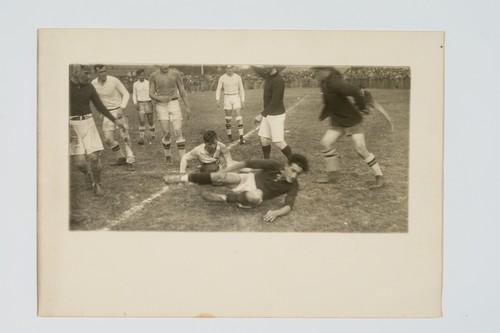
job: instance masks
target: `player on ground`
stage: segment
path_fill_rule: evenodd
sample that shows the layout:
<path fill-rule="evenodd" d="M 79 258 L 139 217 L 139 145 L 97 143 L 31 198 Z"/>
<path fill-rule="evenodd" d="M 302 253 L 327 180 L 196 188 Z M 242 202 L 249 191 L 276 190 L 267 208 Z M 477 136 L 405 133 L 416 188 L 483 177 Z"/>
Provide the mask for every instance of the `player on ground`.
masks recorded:
<path fill-rule="evenodd" d="M 240 145 L 245 143 L 243 135 L 244 134 L 243 121 L 241 111 L 244 106 L 245 98 L 245 93 L 241 77 L 238 74 L 234 73 L 234 65 L 226 65 L 226 73 L 219 78 L 216 93 L 216 103 L 217 107 L 220 107 L 220 103 L 221 91 L 224 90 L 224 103 L 223 107 L 225 112 L 225 120 L 228 140 L 232 141 L 231 121 L 234 114 L 235 120 L 238 126 L 239 138 Z"/>
<path fill-rule="evenodd" d="M 145 79 L 145 73 L 144 69 L 139 69 L 136 73 L 139 79 L 133 85 L 133 90 L 132 97 L 134 106 L 138 112 L 139 118 L 139 132 L 140 138 L 138 144 L 140 145 L 144 145 L 145 133 L 146 127 L 145 129 L 146 116 L 152 141 L 155 137 L 155 127 L 153 115 L 153 108 L 150 96 L 149 95 L 149 81 Z"/>
<path fill-rule="evenodd" d="M 285 83 L 283 78 L 279 73 L 286 67 L 269 66 L 263 68 L 252 66 L 255 72 L 264 79 L 264 92 L 263 96 L 264 102 L 264 110 L 254 118 L 254 123 L 261 123 L 258 134 L 260 137 L 264 159 L 269 159 L 271 150 L 271 142 L 275 143 L 282 152 L 287 158 L 292 154 L 292 150 L 287 144 L 284 139 L 284 126 L 286 114 L 283 100 L 284 98 Z"/>
<path fill-rule="evenodd" d="M 211 172 L 193 173 L 186 175 L 177 175 L 165 176 L 164 179 L 167 184 L 172 184 L 192 182 L 202 185 L 208 184 L 217 185 L 227 185 L 232 191 L 227 194 L 220 194 L 209 192 L 203 192 L 202 196 L 205 200 L 217 202 L 236 203 L 241 207 L 249 208 L 259 205 L 262 201 L 274 198 L 285 193 L 285 201 L 282 208 L 275 210 L 269 210 L 264 217 L 264 221 L 269 222 L 274 221 L 277 217 L 286 215 L 291 212 L 299 189 L 297 177 L 302 173 L 308 171 L 308 161 L 304 156 L 297 154 L 291 154 L 286 165 L 274 160 L 260 160 L 237 162 L 229 166 L 225 171 L 219 172 Z M 261 169 L 261 171 L 256 173 L 239 174 L 234 172 L 243 168 Z"/>
<path fill-rule="evenodd" d="M 203 133 L 203 139 L 204 143 L 194 148 L 190 151 L 182 156 L 180 164 L 180 173 L 182 174 L 186 173 L 186 169 L 188 161 L 193 160 L 198 160 L 201 164 L 200 172 L 212 172 L 222 170 L 224 169 L 233 162 L 228 147 L 222 143 L 218 141 L 217 133 L 212 130 L 208 130 Z"/>
<path fill-rule="evenodd" d="M 129 171 L 135 171 L 135 156 L 130 146 L 131 141 L 128 129 L 128 120 L 124 110 L 130 98 L 130 94 L 120 80 L 115 77 L 107 75 L 107 69 L 105 65 L 98 64 L 94 66 L 97 77 L 91 82 L 97 92 L 102 102 L 114 117 L 118 119 L 122 119 L 125 129 L 120 129 L 120 136 L 123 141 L 123 146 L 125 147 L 126 157 L 122 151 L 120 145 L 115 139 L 115 131 L 117 127 L 108 118 L 103 118 L 102 127 L 106 143 L 117 156 L 117 160 L 112 166 L 127 165 Z"/>
<path fill-rule="evenodd" d="M 73 65 L 70 80 L 70 118 L 69 122 L 70 130 L 70 143 L 69 148 L 73 165 L 76 169 L 89 176 L 92 181 L 93 190 L 96 195 L 101 196 L 104 194 L 101 184 L 101 175 L 102 167 L 100 157 L 100 153 L 104 148 L 92 115 L 90 107 L 91 100 L 97 110 L 112 123 L 124 131 L 125 127 L 109 112 L 100 99 L 94 87 L 88 82 L 90 77 L 91 69 L 89 66 Z"/>
<path fill-rule="evenodd" d="M 158 70 L 153 73 L 150 78 L 150 85 L 149 94 L 152 99 L 156 101 L 155 105 L 158 119 L 164 134 L 162 141 L 165 157 L 167 163 L 171 163 L 171 144 L 170 125 L 172 125 L 174 138 L 181 158 L 185 153 L 185 140 L 182 133 L 182 126 L 183 118 L 179 101 L 180 97 L 186 107 L 187 119 L 191 114 L 191 110 L 184 87 L 180 73 L 167 65 L 161 65 Z"/>
<path fill-rule="evenodd" d="M 358 88 L 348 83 L 343 79 L 340 71 L 333 67 L 313 67 L 314 75 L 316 79 L 320 81 L 324 102 L 324 106 L 320 116 L 320 120 L 330 117 L 330 127 L 321 140 L 326 169 L 327 174 L 316 181 L 319 183 L 331 183 L 336 182 L 340 168 L 339 156 L 334 146 L 335 142 L 344 135 L 350 136 L 352 140 L 357 153 L 371 169 L 376 178 L 376 183 L 369 188 L 374 189 L 384 186 L 385 182 L 381 169 L 374 155 L 367 150 L 364 136 L 361 124 L 362 118 L 360 112 L 366 109 L 366 106 Z M 348 98 L 349 96 L 354 98 L 356 105 L 353 104 Z"/>

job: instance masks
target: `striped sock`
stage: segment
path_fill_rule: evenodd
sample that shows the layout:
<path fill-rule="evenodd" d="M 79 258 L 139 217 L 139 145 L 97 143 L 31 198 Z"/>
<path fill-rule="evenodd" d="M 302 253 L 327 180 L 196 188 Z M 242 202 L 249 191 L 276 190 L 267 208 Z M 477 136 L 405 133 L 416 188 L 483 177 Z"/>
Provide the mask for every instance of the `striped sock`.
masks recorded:
<path fill-rule="evenodd" d="M 375 157 L 371 152 L 369 155 L 364 161 L 372 170 L 375 176 L 381 176 L 383 175 L 380 167 Z"/>

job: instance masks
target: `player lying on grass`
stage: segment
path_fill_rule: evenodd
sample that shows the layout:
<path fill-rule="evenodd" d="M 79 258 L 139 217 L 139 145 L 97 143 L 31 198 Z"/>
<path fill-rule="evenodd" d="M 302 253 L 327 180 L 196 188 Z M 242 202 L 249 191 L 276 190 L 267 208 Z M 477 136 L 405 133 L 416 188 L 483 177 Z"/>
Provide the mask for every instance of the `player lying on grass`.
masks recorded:
<path fill-rule="evenodd" d="M 202 185 L 208 184 L 215 185 L 225 185 L 231 189 L 231 192 L 227 194 L 221 194 L 209 192 L 202 192 L 202 197 L 208 201 L 233 203 L 237 203 L 240 207 L 254 207 L 260 204 L 264 200 L 272 199 L 280 195 L 285 194 L 285 201 L 282 208 L 275 210 L 269 210 L 264 217 L 264 221 L 269 222 L 274 221 L 277 217 L 286 215 L 291 212 L 299 189 L 297 177 L 304 172 L 308 172 L 308 161 L 306 157 L 298 154 L 291 154 L 286 165 L 274 160 L 254 160 L 240 162 L 236 162 L 228 167 L 225 171 L 219 172 L 208 172 L 194 173 L 183 175 L 168 175 L 163 178 L 167 184 L 189 183 L 187 182 L 196 183 Z M 262 169 L 258 173 L 240 174 L 234 172 L 243 168 Z"/>

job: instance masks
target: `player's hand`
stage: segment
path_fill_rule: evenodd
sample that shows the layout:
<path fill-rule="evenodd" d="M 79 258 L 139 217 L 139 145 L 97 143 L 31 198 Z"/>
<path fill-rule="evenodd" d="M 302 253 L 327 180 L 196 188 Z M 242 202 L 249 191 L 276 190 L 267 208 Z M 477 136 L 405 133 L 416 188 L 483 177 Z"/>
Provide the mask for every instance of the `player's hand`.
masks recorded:
<path fill-rule="evenodd" d="M 125 126 L 120 122 L 122 121 L 116 120 L 115 125 L 121 130 L 125 132 L 126 130 Z"/>
<path fill-rule="evenodd" d="M 257 115 L 254 119 L 254 124 L 256 125 L 261 122 L 263 117 L 262 114 Z"/>
<path fill-rule="evenodd" d="M 279 215 L 278 216 L 278 211 L 274 210 L 269 210 L 265 215 L 263 219 L 265 223 L 266 222 L 273 222 Z"/>

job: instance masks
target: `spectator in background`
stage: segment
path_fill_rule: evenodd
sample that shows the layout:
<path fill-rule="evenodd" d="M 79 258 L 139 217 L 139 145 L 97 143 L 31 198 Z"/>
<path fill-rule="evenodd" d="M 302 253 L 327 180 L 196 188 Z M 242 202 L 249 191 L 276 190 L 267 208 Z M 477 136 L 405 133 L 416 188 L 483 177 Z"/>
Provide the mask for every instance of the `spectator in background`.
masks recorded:
<path fill-rule="evenodd" d="M 152 141 L 155 137 L 155 128 L 153 116 L 153 108 L 150 96 L 149 95 L 149 81 L 145 79 L 145 71 L 142 69 L 138 69 L 136 73 L 139 79 L 133 84 L 132 100 L 133 99 L 134 106 L 138 112 L 139 118 L 139 132 L 140 138 L 138 144 L 140 145 L 144 145 L 145 133 L 145 129 L 146 116 L 149 125 L 149 129 Z"/>
<path fill-rule="evenodd" d="M 130 98 L 130 94 L 120 80 L 115 77 L 107 75 L 107 69 L 105 65 L 98 64 L 93 67 L 98 76 L 91 82 L 97 92 L 102 102 L 114 117 L 118 119 L 123 119 L 124 129 L 120 128 L 119 132 L 125 148 L 125 156 L 123 153 L 118 142 L 114 139 L 115 131 L 117 127 L 113 122 L 106 118 L 103 119 L 102 128 L 106 142 L 118 158 L 112 166 L 127 165 L 129 171 L 135 171 L 135 156 L 130 146 L 131 139 L 128 130 L 128 121 L 124 110 Z"/>

